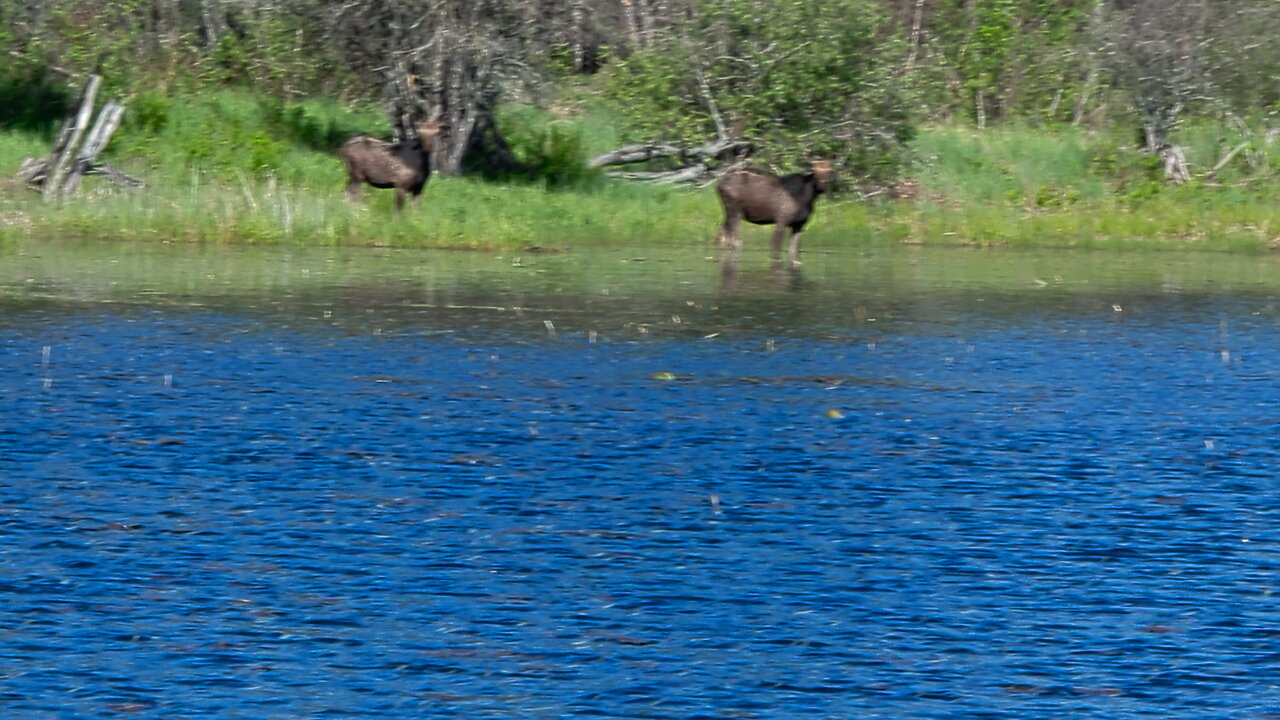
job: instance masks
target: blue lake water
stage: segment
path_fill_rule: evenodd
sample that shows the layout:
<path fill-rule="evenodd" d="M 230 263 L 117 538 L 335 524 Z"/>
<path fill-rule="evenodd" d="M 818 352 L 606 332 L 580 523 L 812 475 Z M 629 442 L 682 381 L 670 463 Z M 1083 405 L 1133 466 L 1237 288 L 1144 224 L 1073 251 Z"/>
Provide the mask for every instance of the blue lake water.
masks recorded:
<path fill-rule="evenodd" d="M 714 264 L 602 251 L 588 274 L 573 255 L 526 258 L 348 251 L 260 250 L 251 268 L 233 266 L 236 250 L 139 250 L 129 271 L 99 272 L 106 262 L 39 262 L 40 249 L 23 248 L 0 274 L 0 711 L 10 718 L 995 718 L 1280 718 L 1280 305 L 1270 284 L 1213 281 L 1213 256 L 1168 256 L 1185 274 L 1142 282 L 1125 281 L 1153 256 L 983 256 L 997 282 L 901 271 L 974 261 L 956 251 L 923 251 L 906 263 L 867 250 L 850 260 L 810 253 L 803 274 L 773 274 L 759 255 L 727 274 Z"/>

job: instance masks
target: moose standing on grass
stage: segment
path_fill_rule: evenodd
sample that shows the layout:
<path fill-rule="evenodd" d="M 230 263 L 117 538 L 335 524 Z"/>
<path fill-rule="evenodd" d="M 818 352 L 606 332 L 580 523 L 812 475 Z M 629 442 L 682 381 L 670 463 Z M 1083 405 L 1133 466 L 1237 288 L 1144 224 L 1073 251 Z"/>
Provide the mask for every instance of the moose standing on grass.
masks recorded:
<path fill-rule="evenodd" d="M 827 189 L 831 174 L 830 161 L 814 160 L 811 164 L 811 172 L 777 176 L 762 170 L 748 168 L 733 171 L 725 175 L 717 184 L 717 191 L 726 216 L 716 238 L 717 245 L 730 244 L 735 251 L 742 249 L 739 226 L 742 219 L 757 225 L 776 225 L 772 237 L 772 254 L 775 261 L 780 261 L 782 243 L 787 230 L 791 231 L 789 257 L 792 265 L 798 265 L 799 242 L 802 231 L 812 214 L 815 198 Z"/>
<path fill-rule="evenodd" d="M 339 149 L 339 154 L 346 168 L 348 177 L 346 191 L 352 201 L 358 200 L 363 182 L 381 189 L 396 189 L 395 204 L 398 213 L 403 210 L 406 192 L 412 195 L 415 205 L 431 173 L 431 154 L 435 149 L 438 137 L 446 128 L 441 116 L 418 122 L 416 136 L 394 143 L 367 136 L 357 136 L 346 141 Z"/>

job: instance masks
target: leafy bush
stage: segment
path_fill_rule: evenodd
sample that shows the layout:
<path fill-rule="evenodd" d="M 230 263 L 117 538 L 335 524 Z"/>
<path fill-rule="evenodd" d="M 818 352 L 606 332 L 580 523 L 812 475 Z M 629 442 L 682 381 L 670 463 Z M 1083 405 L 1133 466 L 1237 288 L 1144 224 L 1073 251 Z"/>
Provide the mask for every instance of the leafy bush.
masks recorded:
<path fill-rule="evenodd" d="M 144 92 L 135 97 L 126 115 L 127 123 L 113 140 L 112 147 L 128 155 L 140 157 L 153 166 L 185 166 L 228 176 L 246 173 L 259 175 L 276 171 L 289 145 L 269 132 L 265 111 L 258 100 L 244 93 L 224 91 L 212 94 L 167 96 L 153 92 Z"/>
<path fill-rule="evenodd" d="M 50 133 L 67 112 L 71 102 L 70 92 L 65 84 L 52 78 L 44 65 L 19 65 L 7 67 L 0 66 L 0 127 L 12 129 Z"/>
<path fill-rule="evenodd" d="M 263 105 L 269 123 L 273 131 L 284 139 L 310 149 L 324 151 L 335 151 L 346 139 L 359 134 L 382 136 L 387 134 L 388 125 L 387 118 L 375 110 L 352 112 L 332 101 L 313 100 L 298 102 L 283 102 L 266 100 Z"/>
<path fill-rule="evenodd" d="M 535 108 L 507 108 L 499 117 L 500 128 L 513 154 L 522 167 L 506 175 L 506 179 L 523 179 L 541 183 L 552 189 L 583 186 L 598 178 L 599 174 L 588 166 L 588 157 L 581 125 L 575 122 L 552 120 L 546 113 Z"/>
<path fill-rule="evenodd" d="M 799 166 L 814 155 L 836 159 L 843 171 L 880 179 L 894 176 L 906 159 L 903 144 L 914 136 L 914 128 L 894 60 L 902 56 L 879 3 L 868 0 L 795 0 L 783 3 L 764 0 L 699 0 L 690 19 L 656 44 L 618 63 L 609 75 L 605 90 L 637 139 L 703 143 L 721 131 L 755 141 L 758 159 L 781 166 Z"/>
<path fill-rule="evenodd" d="M 152 136 L 160 134 L 165 128 L 168 123 L 170 110 L 170 100 L 163 94 L 157 91 L 149 90 L 140 93 L 131 99 L 125 117 L 125 124 L 126 128 L 140 134 Z"/>

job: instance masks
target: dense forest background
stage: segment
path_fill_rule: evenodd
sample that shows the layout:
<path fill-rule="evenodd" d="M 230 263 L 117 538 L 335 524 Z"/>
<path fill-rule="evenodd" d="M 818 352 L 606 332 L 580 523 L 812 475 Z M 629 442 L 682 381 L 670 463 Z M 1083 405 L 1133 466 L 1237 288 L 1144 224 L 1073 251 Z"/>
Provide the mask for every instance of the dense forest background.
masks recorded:
<path fill-rule="evenodd" d="M 1174 148 L 1182 124 L 1206 119 L 1236 135 L 1224 147 L 1252 149 L 1274 140 L 1280 119 L 1280 3 L 1270 0 L 230 0 L 0 0 L 0 128 L 49 132 L 65 111 L 78 83 L 95 70 L 129 106 L 124 144 L 178 124 L 178 100 L 229 87 L 245 89 L 291 141 L 326 149 L 360 127 L 315 105 L 320 97 L 348 108 L 367 108 L 363 123 L 388 131 L 407 115 L 443 114 L 451 127 L 436 163 L 440 172 L 487 171 L 514 163 L 502 109 L 518 105 L 554 109 L 569 89 L 608 109 L 620 141 L 698 144 L 745 139 L 764 162 L 793 167 L 815 155 L 838 158 L 844 174 L 890 179 L 903 167 L 903 148 L 921 126 L 939 123 L 1123 129 L 1152 155 Z M 188 128 L 194 157 L 233 153 L 270 164 L 275 135 L 235 138 L 230 148 L 199 128 Z M 214 119 L 223 131 L 235 118 Z"/>

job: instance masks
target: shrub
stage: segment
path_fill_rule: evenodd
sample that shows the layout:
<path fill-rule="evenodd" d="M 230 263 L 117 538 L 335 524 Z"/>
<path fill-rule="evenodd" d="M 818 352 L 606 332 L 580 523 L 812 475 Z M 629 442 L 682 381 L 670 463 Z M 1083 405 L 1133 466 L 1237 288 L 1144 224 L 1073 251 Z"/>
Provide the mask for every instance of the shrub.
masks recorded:
<path fill-rule="evenodd" d="M 44 65 L 21 64 L 5 68 L 0 65 L 0 127 L 45 133 L 51 133 L 56 124 L 64 117 L 71 103 L 70 93 L 65 84 L 52 78 Z"/>

